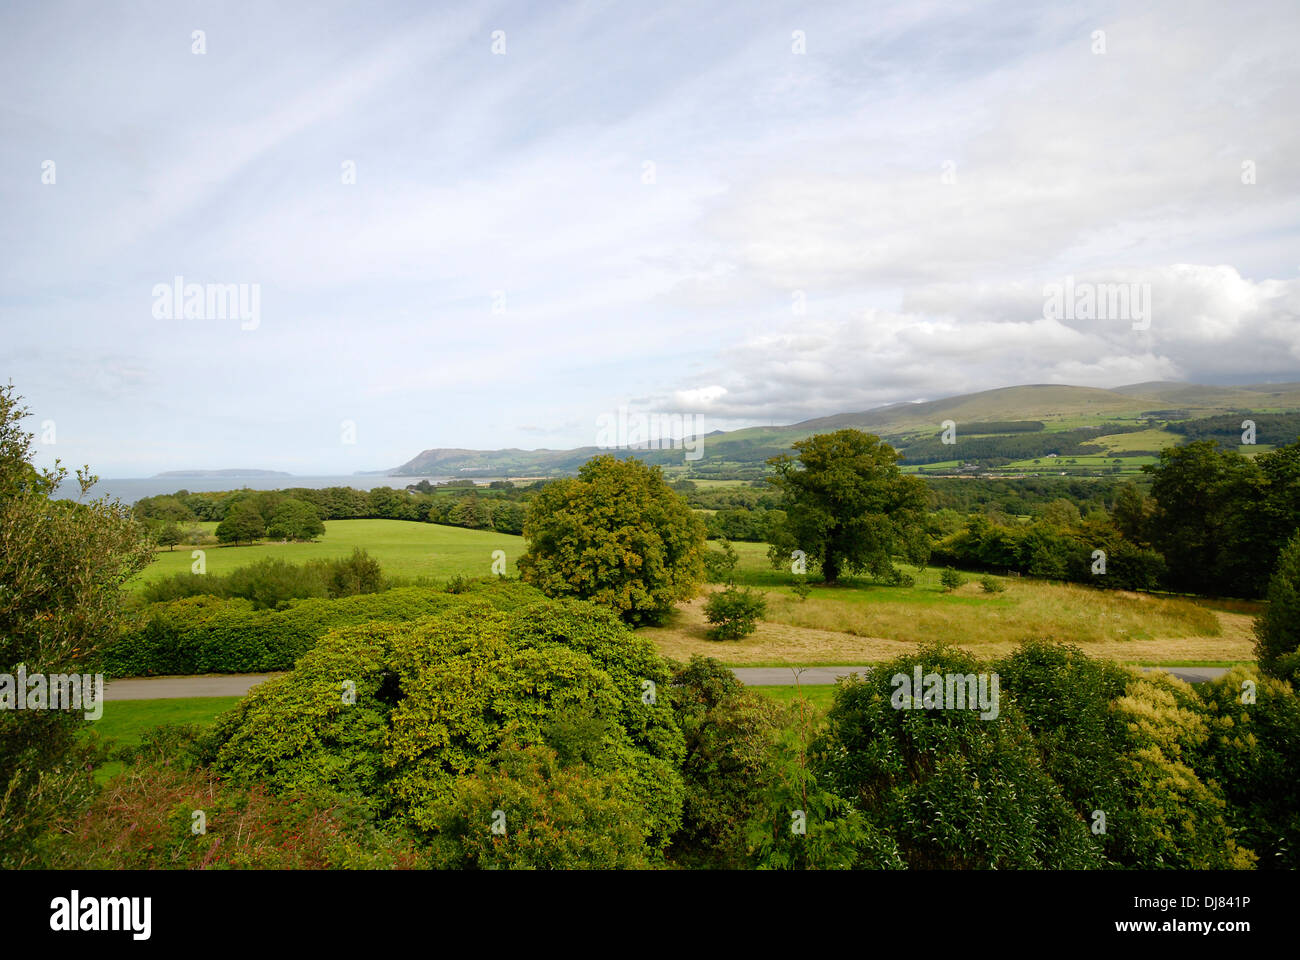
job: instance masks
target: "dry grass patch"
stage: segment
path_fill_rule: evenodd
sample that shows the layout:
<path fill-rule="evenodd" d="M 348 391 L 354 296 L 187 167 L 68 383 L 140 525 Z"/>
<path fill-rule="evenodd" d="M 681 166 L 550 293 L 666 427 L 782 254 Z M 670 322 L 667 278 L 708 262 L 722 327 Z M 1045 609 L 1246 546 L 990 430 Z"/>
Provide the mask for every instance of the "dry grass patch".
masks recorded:
<path fill-rule="evenodd" d="M 1253 660 L 1252 618 L 1246 614 L 1210 609 L 1198 601 L 1042 582 L 1009 580 L 1005 594 L 987 595 L 973 582 L 949 594 L 921 588 L 816 589 L 805 602 L 784 590 L 767 590 L 768 615 L 755 634 L 740 641 L 719 642 L 708 639 L 702 597 L 681 605 L 668 626 L 640 630 L 667 656 L 684 661 L 694 654 L 714 657 L 732 665 L 768 663 L 855 664 L 879 661 L 913 650 L 921 642 L 942 639 L 984 658 L 1007 654 L 1026 638 L 1052 638 L 1081 645 L 1090 655 L 1134 662 Z"/>

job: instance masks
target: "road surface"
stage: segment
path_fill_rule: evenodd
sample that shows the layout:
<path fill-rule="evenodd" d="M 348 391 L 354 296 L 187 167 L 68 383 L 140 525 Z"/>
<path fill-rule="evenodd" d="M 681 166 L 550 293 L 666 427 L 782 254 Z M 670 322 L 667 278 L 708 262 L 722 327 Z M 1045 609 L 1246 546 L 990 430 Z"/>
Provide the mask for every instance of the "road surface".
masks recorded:
<path fill-rule="evenodd" d="M 250 688 L 278 674 L 223 674 L 215 675 L 140 678 L 119 680 L 106 684 L 105 700 L 119 700 L 168 699 L 226 696 L 243 696 Z M 795 672 L 789 667 L 772 668 L 734 668 L 733 671 L 744 684 L 754 686 L 777 686 L 794 685 Z M 802 685 L 831 685 L 840 677 L 869 670 L 869 666 L 804 667 L 797 680 Z M 1192 684 L 1223 676 L 1227 669 L 1219 667 L 1147 667 L 1146 669 L 1163 669 Z"/>

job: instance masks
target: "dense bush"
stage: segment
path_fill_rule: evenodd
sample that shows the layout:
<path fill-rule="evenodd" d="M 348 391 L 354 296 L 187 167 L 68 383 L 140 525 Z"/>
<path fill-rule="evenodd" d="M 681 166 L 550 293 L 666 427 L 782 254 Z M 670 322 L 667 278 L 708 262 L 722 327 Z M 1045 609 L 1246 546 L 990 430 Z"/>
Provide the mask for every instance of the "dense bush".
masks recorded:
<path fill-rule="evenodd" d="M 693 657 L 688 665 L 675 670 L 670 696 L 686 743 L 682 771 L 685 789 L 681 827 L 672 844 L 672 858 L 683 866 L 734 869 L 748 865 L 746 829 L 762 801 L 772 775 L 769 752 L 781 728 L 782 712 L 776 703 L 762 694 L 746 690 L 731 670 L 711 659 Z"/>
<path fill-rule="evenodd" d="M 1105 832 L 1094 835 L 1108 860 L 1123 867 L 1217 869 L 1249 867 L 1252 856 L 1238 847 L 1224 814 L 1225 800 L 1218 784 L 1195 769 L 1195 760 L 1208 735 L 1204 706 L 1190 686 L 1161 671 L 1145 673 L 1089 658 L 1073 647 L 1036 641 L 994 665 L 1006 690 L 1033 732 L 1045 766 L 1081 819 L 1100 824 L 1093 811 L 1104 814 Z"/>
<path fill-rule="evenodd" d="M 411 840 L 373 827 L 354 809 L 334 798 L 317 801 L 299 797 L 274 797 L 262 785 L 233 785 L 203 769 L 187 769 L 175 763 L 136 763 L 107 783 L 87 809 L 41 843 L 40 864 L 47 869 L 102 870 L 190 869 L 382 869 L 419 868 L 428 865 Z M 192 832 L 194 811 L 204 812 L 205 833 Z"/>
<path fill-rule="evenodd" d="M 913 868 L 1088 868 L 1102 864 L 1101 852 L 1085 825 L 1042 766 L 1031 730 L 1014 702 L 1002 696 L 996 718 L 983 720 L 978 709 L 898 709 L 893 705 L 898 691 L 891 680 L 897 673 L 911 678 L 918 664 L 925 674 L 977 674 L 988 669 L 963 652 L 931 645 L 915 654 L 878 665 L 864 680 L 853 677 L 841 681 L 823 731 L 812 745 L 811 758 L 820 781 L 853 805 L 875 828 L 891 836 L 904 863 Z M 919 705 L 921 691 L 912 691 Z"/>
<path fill-rule="evenodd" d="M 505 789 L 489 768 L 504 763 L 498 749 L 546 746 L 557 758 L 532 755 L 525 764 L 534 766 L 514 795 L 521 807 L 506 811 L 507 825 L 542 838 L 548 809 L 572 818 L 599 807 L 612 816 L 619 809 L 603 802 L 623 801 L 638 810 L 636 828 L 644 834 L 643 855 L 656 858 L 681 820 L 683 739 L 670 705 L 652 694 L 669 686 L 672 673 L 647 640 L 634 636 L 610 611 L 585 603 L 542 601 L 508 613 L 493 608 L 483 596 L 455 597 L 444 613 L 412 624 L 372 623 L 332 633 L 301 658 L 292 672 L 255 687 L 233 710 L 218 719 L 205 742 L 205 758 L 239 781 L 262 781 L 280 791 L 337 791 L 354 798 L 386 822 L 403 824 L 430 840 L 452 825 L 460 831 L 484 799 Z M 583 767 L 550 782 L 552 790 L 597 791 L 591 802 L 573 796 L 542 797 L 542 782 L 557 761 L 562 768 Z M 583 855 L 558 837 L 538 842 L 562 857 Z M 448 856 L 480 860 L 483 847 L 462 844 Z M 589 865 L 608 864 L 607 852 L 593 851 Z M 530 857 L 526 843 L 508 856 Z"/>
<path fill-rule="evenodd" d="M 521 747 L 505 745 L 471 771 L 452 780 L 449 801 L 434 812 L 434 825 L 429 843 L 431 865 L 440 869 L 639 869 L 649 866 L 644 819 L 617 771 L 599 774 L 582 763 L 563 765 L 556 751 L 544 745 Z"/>
<path fill-rule="evenodd" d="M 1221 678 L 1197 686 L 1197 694 L 1207 706 L 1208 737 L 1199 748 L 1195 765 L 1202 778 L 1213 779 L 1220 785 L 1227 801 L 1226 817 L 1242 843 L 1257 853 L 1260 868 L 1300 870 L 1300 804 L 1297 800 L 1296 772 L 1300 767 L 1300 699 L 1289 684 L 1259 674 L 1249 667 L 1237 667 Z"/>
<path fill-rule="evenodd" d="M 180 572 L 145 583 L 138 594 L 144 602 L 153 603 L 193 596 L 240 597 L 251 601 L 255 609 L 276 608 L 290 600 L 317 597 L 335 598 L 375 592 L 398 585 L 384 577 L 379 563 L 361 548 L 355 548 L 348 558 L 307 561 L 301 564 L 293 564 L 277 558 L 268 558 L 236 569 L 227 574 Z"/>
<path fill-rule="evenodd" d="M 977 517 L 967 521 L 962 529 L 945 537 L 935 544 L 932 555 L 934 561 L 970 569 L 994 571 L 1014 571 L 1045 579 L 1066 580 L 1112 589 L 1153 589 L 1159 587 L 1165 568 L 1163 558 L 1156 551 L 1137 545 L 1122 537 L 1116 527 L 1107 521 L 1084 519 L 1069 527 L 1061 527 L 1047 518 L 1028 523 L 999 523 L 985 517 Z M 1106 553 L 1105 574 L 1093 573 L 1095 550 Z"/>
<path fill-rule="evenodd" d="M 717 640 L 738 640 L 755 632 L 758 622 L 766 613 L 766 602 L 763 593 L 746 588 L 739 588 L 730 583 L 725 589 L 711 593 L 704 605 L 705 618 L 713 626 L 710 632 L 711 638 Z"/>
<path fill-rule="evenodd" d="M 439 589 L 424 587 L 410 587 L 331 600 L 317 598 L 295 601 L 278 610 L 257 610 L 249 600 L 199 596 L 150 605 L 137 615 L 134 623 L 104 652 L 104 671 L 114 677 L 180 674 L 267 672 L 292 669 L 295 660 L 332 629 L 377 621 L 409 621 L 443 611 L 454 599 Z M 509 609 L 540 596 L 535 590 L 510 580 L 475 581 L 471 589 L 495 608 Z"/>

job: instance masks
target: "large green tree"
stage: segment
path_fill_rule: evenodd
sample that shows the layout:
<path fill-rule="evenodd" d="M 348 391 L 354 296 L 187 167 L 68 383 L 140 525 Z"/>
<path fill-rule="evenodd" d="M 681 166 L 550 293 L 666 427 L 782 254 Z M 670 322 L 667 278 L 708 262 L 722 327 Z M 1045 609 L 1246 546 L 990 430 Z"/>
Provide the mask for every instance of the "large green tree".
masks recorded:
<path fill-rule="evenodd" d="M 665 484 L 660 468 L 648 466 L 638 460 L 599 456 L 582 465 L 576 478 L 567 478 L 548 484 L 530 501 L 523 531 L 529 547 L 518 563 L 522 578 L 552 596 L 585 598 L 611 607 L 628 623 L 660 622 L 676 601 L 690 597 L 703 574 L 704 526 L 683 499 Z"/>
<path fill-rule="evenodd" d="M 770 481 L 782 492 L 786 517 L 775 525 L 769 555 L 775 567 L 790 564 L 793 551 L 803 550 L 810 565 L 819 568 L 827 583 L 835 583 L 843 573 L 866 572 L 877 578 L 894 578 L 893 557 L 900 556 L 915 564 L 923 564 L 928 556 L 928 542 L 924 528 L 927 492 L 921 479 L 901 474 L 897 466 L 898 452 L 875 436 L 851 428 L 814 436 L 793 444 L 797 456 L 783 455 L 767 461 L 776 469 Z"/>
<path fill-rule="evenodd" d="M 53 469 L 39 471 L 32 466 L 32 435 L 22 430 L 21 421 L 27 414 L 12 386 L 0 387 L 0 672 L 14 677 L 22 664 L 28 675 L 95 673 L 102 647 L 117 634 L 121 585 L 151 561 L 153 546 L 143 528 L 118 501 L 52 499 L 67 473 L 56 461 Z M 87 799 L 91 786 L 76 735 L 86 722 L 84 713 L 50 709 L 0 710 L 0 868 L 20 867 L 34 862 L 36 839 L 81 800 Z M 83 498 L 96 480 L 84 469 L 77 473 Z"/>
<path fill-rule="evenodd" d="M 1268 543 L 1266 519 L 1260 507 L 1266 500 L 1266 482 L 1257 463 L 1209 439 L 1163 450 L 1157 463 L 1142 468 L 1153 476 L 1151 495 L 1156 504 L 1149 525 L 1151 544 L 1166 557 L 1168 585 L 1178 590 L 1215 595 L 1262 596 L 1278 549 Z"/>
<path fill-rule="evenodd" d="M 256 505 L 250 500 L 241 500 L 232 505 L 225 517 L 216 527 L 216 538 L 223 543 L 251 542 L 265 535 L 266 531 L 265 522 Z"/>
<path fill-rule="evenodd" d="M 325 528 L 316 509 L 311 504 L 295 499 L 286 499 L 276 509 L 267 528 L 267 535 L 273 539 L 301 541 L 310 541 L 324 534 Z"/>

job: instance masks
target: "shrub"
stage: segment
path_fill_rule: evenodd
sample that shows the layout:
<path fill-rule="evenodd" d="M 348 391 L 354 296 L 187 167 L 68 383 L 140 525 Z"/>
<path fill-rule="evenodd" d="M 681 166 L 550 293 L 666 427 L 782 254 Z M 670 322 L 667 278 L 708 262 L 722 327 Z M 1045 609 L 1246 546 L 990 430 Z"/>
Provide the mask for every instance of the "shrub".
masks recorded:
<path fill-rule="evenodd" d="M 757 627 L 757 623 L 766 613 L 766 601 L 762 593 L 745 588 L 740 588 L 730 585 L 723 590 L 713 592 L 706 601 L 704 609 L 706 619 L 714 626 L 710 633 L 711 639 L 726 640 L 740 639 L 753 633 Z"/>
<path fill-rule="evenodd" d="M 812 588 L 806 580 L 798 580 L 792 588 L 792 592 L 802 601 L 806 600 L 811 593 Z"/>
<path fill-rule="evenodd" d="M 114 677 L 176 674 L 266 672 L 292 669 L 294 662 L 331 629 L 377 621 L 405 622 L 434 614 L 456 602 L 448 593 L 432 588 L 409 587 L 337 599 L 316 598 L 293 601 L 281 610 L 256 609 L 249 600 L 200 596 L 149 605 L 107 649 L 103 658 L 105 672 Z M 516 582 L 490 580 L 467 583 L 467 589 L 494 608 L 507 610 L 539 598 L 538 591 Z"/>
<path fill-rule="evenodd" d="M 714 660 L 697 656 L 674 673 L 670 697 L 684 737 L 686 756 L 681 769 L 685 787 L 681 828 L 672 841 L 672 859 L 685 866 L 736 869 L 748 865 L 746 830 L 774 774 L 768 753 L 781 728 L 781 709 L 771 698 L 746 690 L 732 671 Z"/>
<path fill-rule="evenodd" d="M 1008 698 L 1000 698 L 997 718 L 983 719 L 978 709 L 903 709 L 893 706 L 900 691 L 893 678 L 900 674 L 910 679 L 919 664 L 924 674 L 979 674 L 987 669 L 962 651 L 934 645 L 875 667 L 864 680 L 851 677 L 840 682 L 824 730 L 812 744 L 811 759 L 819 781 L 848 802 L 877 829 L 891 836 L 904 863 L 913 868 L 1083 868 L 1101 866 L 1102 858 L 1085 825 L 1044 770 L 1025 718 Z"/>
<path fill-rule="evenodd" d="M 1300 868 L 1300 806 L 1296 801 L 1295 773 L 1300 767 L 1300 701 L 1290 684 L 1257 674 L 1251 667 L 1236 667 L 1223 677 L 1197 686 L 1197 694 L 1206 704 L 1209 735 L 1198 750 L 1197 768 L 1203 778 L 1217 780 L 1227 801 L 1226 818 L 1242 841 L 1259 855 L 1259 867 L 1294 870 Z"/>
<path fill-rule="evenodd" d="M 562 766 L 555 751 L 543 745 L 523 747 L 506 745 L 475 766 L 474 772 L 456 777 L 450 786 L 451 800 L 436 811 L 429 855 L 433 866 L 442 869 L 635 869 L 648 867 L 644 819 L 616 772 L 601 775 L 582 764 Z"/>
<path fill-rule="evenodd" d="M 1004 592 L 1006 587 L 998 580 L 992 576 L 988 575 L 984 575 L 978 580 L 983 591 L 990 594 Z"/>
<path fill-rule="evenodd" d="M 481 597 L 441 596 L 450 604 L 443 614 L 409 624 L 371 623 L 332 633 L 300 659 L 292 672 L 263 683 L 214 724 L 204 741 L 205 759 L 240 781 L 261 781 L 280 791 L 331 790 L 353 797 L 387 823 L 402 824 L 429 841 L 448 828 L 448 807 L 464 797 L 484 796 L 499 785 L 489 768 L 503 762 L 497 748 L 550 747 L 562 769 L 581 766 L 569 781 L 575 791 L 595 779 L 636 810 L 646 857 L 657 857 L 680 822 L 682 734 L 669 707 L 642 699 L 645 689 L 666 688 L 672 675 L 649 641 L 632 635 L 611 612 L 585 603 L 540 602 L 507 613 L 494 609 Z M 528 777 L 544 777 L 551 760 L 532 757 L 538 769 Z M 354 704 L 340 696 L 345 680 L 356 690 Z M 522 805 L 535 793 L 530 785 L 518 797 Z M 462 822 L 476 806 L 460 806 Z"/>
<path fill-rule="evenodd" d="M 1109 862 L 1124 867 L 1148 868 L 1219 869 L 1250 866 L 1251 855 L 1237 846 L 1224 815 L 1225 800 L 1217 784 L 1194 769 L 1195 758 L 1208 733 L 1203 705 L 1188 685 L 1162 672 L 1143 672 L 1088 658 L 1076 647 L 1039 641 L 1028 643 L 995 665 L 1007 692 L 1033 732 L 1046 769 L 1084 822 L 1100 824 L 1093 811 L 1103 812 L 1106 832 L 1093 835 Z"/>
<path fill-rule="evenodd" d="M 940 578 L 940 582 L 944 590 L 950 592 L 962 586 L 965 582 L 965 578 L 951 567 L 946 567 L 941 573 Z"/>
<path fill-rule="evenodd" d="M 335 799 L 274 798 L 260 785 L 241 786 L 228 783 L 204 770 L 163 763 L 137 763 L 107 783 L 87 810 L 60 832 L 46 836 L 41 849 L 42 866 L 49 869 L 106 870 L 175 869 L 371 869 L 420 868 L 426 864 L 410 840 L 375 828 L 355 809 Z M 205 833 L 193 833 L 193 812 L 204 812 Z"/>

